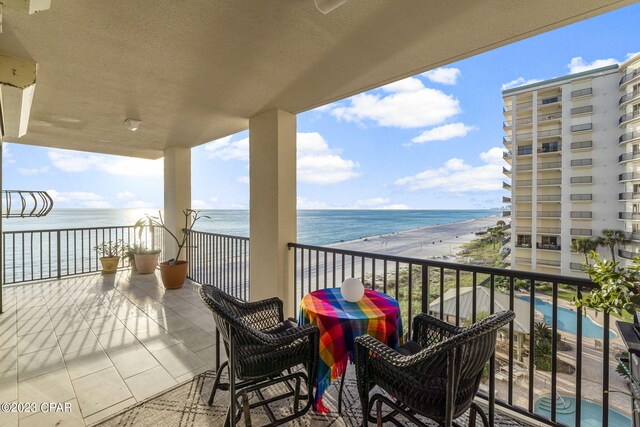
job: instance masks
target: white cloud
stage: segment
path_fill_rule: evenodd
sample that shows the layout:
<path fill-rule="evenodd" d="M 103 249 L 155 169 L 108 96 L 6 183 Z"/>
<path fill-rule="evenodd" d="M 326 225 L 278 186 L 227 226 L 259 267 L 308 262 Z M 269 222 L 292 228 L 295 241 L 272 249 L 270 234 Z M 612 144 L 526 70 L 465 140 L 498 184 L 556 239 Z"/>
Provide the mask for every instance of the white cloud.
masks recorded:
<path fill-rule="evenodd" d="M 342 158 L 336 150 L 331 150 L 327 142 L 319 132 L 298 132 L 297 137 L 297 175 L 299 182 L 322 185 L 339 183 L 360 175 L 354 170 L 359 166 L 357 162 Z M 247 161 L 249 157 L 249 138 L 233 142 L 230 138 L 223 138 L 207 144 L 205 148 L 214 157 L 218 157 L 226 160 L 231 159 L 239 159 Z M 249 176 L 239 176 L 236 181 L 249 184 Z"/>
<path fill-rule="evenodd" d="M 208 143 L 204 146 L 205 150 L 211 152 L 211 157 L 218 157 L 224 160 L 230 160 L 232 159 L 248 161 L 249 159 L 249 137 L 236 141 L 232 141 L 232 136 L 222 138 Z"/>
<path fill-rule="evenodd" d="M 473 126 L 466 125 L 463 123 L 452 123 L 430 129 L 423 132 L 418 136 L 411 140 L 415 143 L 421 143 L 435 141 L 443 141 L 458 137 L 464 137 L 472 130 L 477 129 Z"/>
<path fill-rule="evenodd" d="M 502 149 L 495 147 L 479 155 L 484 164 L 479 166 L 473 166 L 458 158 L 449 159 L 442 167 L 435 169 L 428 169 L 415 175 L 405 177 L 397 180 L 396 185 L 407 187 L 411 191 L 430 189 L 439 189 L 444 192 L 455 193 L 462 193 L 501 190 L 503 177 L 502 170 Z M 500 163 L 498 163 L 498 151 L 500 156 Z"/>
<path fill-rule="evenodd" d="M 448 68 L 443 67 L 437 69 L 431 70 L 421 74 L 433 82 L 438 83 L 445 85 L 455 85 L 460 74 L 460 70 L 454 67 Z"/>
<path fill-rule="evenodd" d="M 362 123 L 368 120 L 373 121 L 380 126 L 406 128 L 413 128 L 437 125 L 461 112 L 458 99 L 439 90 L 427 88 L 417 79 L 411 78 L 383 87 L 383 91 L 390 93 L 386 95 L 377 93 L 365 93 L 354 96 L 340 106 L 333 109 L 331 113 L 338 119 L 351 122 Z M 411 85 L 412 90 L 408 90 Z"/>
<path fill-rule="evenodd" d="M 640 52 L 630 52 L 632 53 L 627 53 L 625 57 L 625 61 L 639 54 L 640 54 Z"/>
<path fill-rule="evenodd" d="M 389 204 L 389 198 L 377 197 L 359 200 L 352 204 L 338 205 L 332 205 L 322 201 L 308 199 L 307 197 L 297 196 L 297 205 L 298 209 L 397 209 L 395 210 L 404 209 L 410 209 L 406 204 Z"/>
<path fill-rule="evenodd" d="M 543 80 L 537 79 L 526 79 L 522 77 L 519 77 L 509 82 L 501 84 L 501 90 L 506 90 L 521 86 L 527 85 L 535 83 L 542 81 Z"/>
<path fill-rule="evenodd" d="M 43 166 L 39 168 L 17 168 L 17 172 L 23 175 L 30 176 L 47 173 L 50 169 L 48 166 Z"/>
<path fill-rule="evenodd" d="M 414 77 L 410 77 L 386 85 L 381 87 L 381 89 L 387 92 L 393 93 L 404 92 L 411 92 L 420 90 L 425 87 L 422 82 L 418 79 Z"/>
<path fill-rule="evenodd" d="M 411 208 L 405 204 L 390 204 L 392 205 L 387 205 L 379 207 L 376 209 L 393 210 L 406 210 Z"/>
<path fill-rule="evenodd" d="M 129 191 L 125 191 L 121 192 L 118 192 L 116 195 L 117 199 L 121 200 L 132 199 L 136 197 L 136 196 L 133 192 Z"/>
<path fill-rule="evenodd" d="M 356 203 L 357 206 L 364 207 L 378 206 L 383 205 L 389 202 L 388 198 L 387 198 L 378 197 L 374 198 L 359 200 Z"/>
<path fill-rule="evenodd" d="M 194 209 L 210 209 L 214 208 L 214 205 L 219 201 L 218 197 L 211 197 L 206 200 L 194 199 L 191 203 L 191 207 Z"/>
<path fill-rule="evenodd" d="M 91 192 L 61 192 L 52 189 L 46 191 L 52 198 L 55 204 L 61 204 L 74 207 L 93 208 L 108 208 L 112 206 L 105 197 Z"/>
<path fill-rule="evenodd" d="M 358 163 L 353 161 L 344 159 L 337 155 L 325 154 L 323 155 L 309 155 L 298 158 L 297 165 L 297 175 L 299 180 L 304 183 L 325 185 L 326 184 L 336 184 L 359 176 L 355 169 L 359 167 Z"/>
<path fill-rule="evenodd" d="M 581 57 L 573 57 L 570 62 L 567 66 L 569 69 L 569 73 L 572 74 L 586 71 L 597 68 L 604 67 L 610 65 L 619 64 L 619 61 L 613 58 L 601 59 L 597 59 L 591 62 L 587 62 Z"/>
<path fill-rule="evenodd" d="M 71 173 L 90 171 L 101 171 L 112 175 L 138 177 L 161 177 L 163 174 L 163 159 L 151 160 L 135 158 L 102 155 L 96 154 L 84 154 L 63 150 L 51 149 L 48 153 L 49 159 L 54 167 L 63 171 Z"/>

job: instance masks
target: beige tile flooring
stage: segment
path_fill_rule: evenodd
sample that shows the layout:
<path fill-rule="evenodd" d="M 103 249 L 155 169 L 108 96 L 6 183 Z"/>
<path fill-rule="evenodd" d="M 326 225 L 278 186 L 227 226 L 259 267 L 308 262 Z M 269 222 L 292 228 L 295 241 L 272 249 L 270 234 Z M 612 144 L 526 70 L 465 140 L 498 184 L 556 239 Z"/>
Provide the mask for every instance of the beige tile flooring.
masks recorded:
<path fill-rule="evenodd" d="M 90 425 L 127 407 L 169 388 L 213 367 L 215 344 L 213 318 L 197 294 L 198 284 L 189 282 L 179 290 L 164 290 L 158 274 L 138 275 L 125 270 L 112 275 L 88 275 L 4 288 L 4 314 L 0 315 L 0 402 L 35 403 L 38 410 L 44 402 L 70 403 L 71 412 L 46 413 L 42 411 L 22 413 L 0 411 L 0 426 L 79 426 Z"/>

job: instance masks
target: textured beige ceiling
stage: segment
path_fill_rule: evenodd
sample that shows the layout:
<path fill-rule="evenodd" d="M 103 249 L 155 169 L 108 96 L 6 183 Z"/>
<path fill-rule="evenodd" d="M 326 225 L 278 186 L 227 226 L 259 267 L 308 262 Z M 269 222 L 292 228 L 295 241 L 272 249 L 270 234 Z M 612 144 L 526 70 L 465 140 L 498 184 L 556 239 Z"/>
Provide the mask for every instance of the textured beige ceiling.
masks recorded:
<path fill-rule="evenodd" d="M 15 142 L 46 146 L 152 158 L 160 157 L 167 146 L 192 147 L 247 128 L 249 116 L 274 107 L 297 113 L 414 74 L 632 3 L 634 1 L 581 0 L 448 0 L 353 0 L 326 16 L 317 11 L 312 0 L 53 0 L 51 9 L 31 16 L 5 8 L 0 52 L 39 62 L 38 75 L 28 134 Z M 128 116 L 144 121 L 137 132 L 129 132 L 122 123 Z"/>

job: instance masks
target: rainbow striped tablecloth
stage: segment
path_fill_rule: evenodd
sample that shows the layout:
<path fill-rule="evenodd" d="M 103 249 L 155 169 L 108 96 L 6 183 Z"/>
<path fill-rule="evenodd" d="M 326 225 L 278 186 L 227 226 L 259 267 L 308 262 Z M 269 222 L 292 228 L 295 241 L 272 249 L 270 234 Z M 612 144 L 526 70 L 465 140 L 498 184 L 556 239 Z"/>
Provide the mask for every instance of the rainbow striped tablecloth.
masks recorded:
<path fill-rule="evenodd" d="M 371 335 L 380 341 L 393 348 L 397 348 L 403 335 L 402 324 L 398 302 L 391 297 L 373 290 L 366 290 L 362 299 L 356 303 L 347 302 L 342 296 L 338 287 L 313 291 L 302 298 L 299 320 L 300 324 L 312 323 L 318 326 L 320 332 L 318 369 L 317 378 L 316 407 L 318 411 L 323 412 L 327 411 L 322 402 L 324 392 L 331 382 L 341 377 L 347 366 L 349 359 L 353 362 L 355 358 L 354 349 L 356 337 L 365 334 Z"/>

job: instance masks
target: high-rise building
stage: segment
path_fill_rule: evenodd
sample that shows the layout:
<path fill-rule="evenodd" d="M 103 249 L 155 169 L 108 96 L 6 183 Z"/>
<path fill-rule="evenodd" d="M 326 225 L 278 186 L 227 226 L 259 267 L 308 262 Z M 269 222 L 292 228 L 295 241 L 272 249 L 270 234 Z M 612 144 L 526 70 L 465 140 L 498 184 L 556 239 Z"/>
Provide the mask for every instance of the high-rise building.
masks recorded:
<path fill-rule="evenodd" d="M 564 275 L 582 275 L 583 254 L 571 252 L 571 241 L 579 236 L 599 237 L 604 229 L 625 230 L 630 241 L 617 249 L 616 257 L 626 263 L 640 250 L 640 54 L 623 63 L 573 74 L 503 91 L 505 121 L 503 142 L 507 150 L 504 157 L 509 166 L 504 168 L 504 174 L 512 179 L 503 186 L 512 193 L 502 200 L 509 205 L 503 215 L 511 217 L 510 262 L 512 268 Z M 601 249 L 602 254 L 609 254 L 608 250 Z"/>

